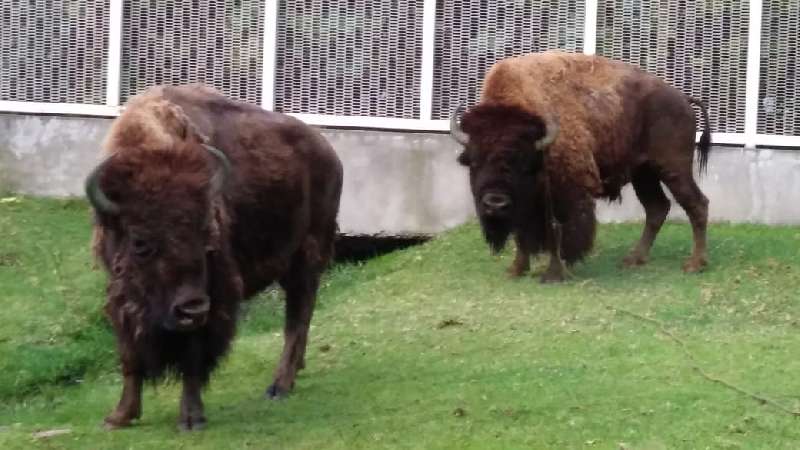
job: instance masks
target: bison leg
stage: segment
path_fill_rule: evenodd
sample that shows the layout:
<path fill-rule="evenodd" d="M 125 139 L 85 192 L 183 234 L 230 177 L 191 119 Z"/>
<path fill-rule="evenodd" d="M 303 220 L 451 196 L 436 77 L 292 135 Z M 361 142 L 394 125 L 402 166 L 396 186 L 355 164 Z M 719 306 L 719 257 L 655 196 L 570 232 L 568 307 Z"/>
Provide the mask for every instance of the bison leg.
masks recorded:
<path fill-rule="evenodd" d="M 316 245 L 308 244 L 305 250 L 296 255 L 288 276 L 281 280 L 281 284 L 286 293 L 286 309 L 284 331 L 284 346 L 281 358 L 275 374 L 274 380 L 267 390 L 267 397 L 274 399 L 283 397 L 293 388 L 297 372 L 305 366 L 304 359 L 307 342 L 308 333 L 314 309 L 321 271 L 320 264 L 309 264 L 309 261 L 321 261 L 316 249 Z"/>
<path fill-rule="evenodd" d="M 530 253 L 529 248 L 524 238 L 520 237 L 518 233 L 515 237 L 516 251 L 515 258 L 512 264 L 507 271 L 510 277 L 517 278 L 522 276 L 530 270 Z"/>
<path fill-rule="evenodd" d="M 308 332 L 316 300 L 316 287 L 319 283 L 317 279 L 303 287 L 295 286 L 286 288 L 286 320 L 284 328 L 284 347 L 280 361 L 275 374 L 274 380 L 267 390 L 267 395 L 273 399 L 280 398 L 286 395 L 293 387 L 297 371 L 304 367 L 304 357 Z"/>
<path fill-rule="evenodd" d="M 688 273 L 698 272 L 704 269 L 707 264 L 706 233 L 709 201 L 699 188 L 690 172 L 681 176 L 669 177 L 665 183 L 674 196 L 676 200 L 686 212 L 690 220 L 693 232 L 693 238 L 694 244 L 692 254 L 683 266 L 683 270 Z"/>
<path fill-rule="evenodd" d="M 633 172 L 632 182 L 636 195 L 645 210 L 646 216 L 645 225 L 640 239 L 629 255 L 624 258 L 623 263 L 627 267 L 642 265 L 647 262 L 652 245 L 670 210 L 670 203 L 663 190 L 657 173 L 648 166 L 644 166 Z"/>
<path fill-rule="evenodd" d="M 202 400 L 202 390 L 203 382 L 201 378 L 196 376 L 184 375 L 183 380 L 182 393 L 180 403 L 180 412 L 178 427 L 183 431 L 199 430 L 205 427 L 207 421 L 204 415 L 204 406 Z"/>
<path fill-rule="evenodd" d="M 539 280 L 543 283 L 563 282 L 567 276 L 567 272 L 565 264 L 561 256 L 562 225 L 556 222 L 551 225 L 552 232 L 549 237 L 550 259 L 548 267 Z"/>
<path fill-rule="evenodd" d="M 123 389 L 121 397 L 117 406 L 113 412 L 104 419 L 105 427 L 109 429 L 114 429 L 129 426 L 132 420 L 140 418 L 142 409 L 141 405 L 143 378 L 135 374 L 125 374 L 123 382 Z"/>

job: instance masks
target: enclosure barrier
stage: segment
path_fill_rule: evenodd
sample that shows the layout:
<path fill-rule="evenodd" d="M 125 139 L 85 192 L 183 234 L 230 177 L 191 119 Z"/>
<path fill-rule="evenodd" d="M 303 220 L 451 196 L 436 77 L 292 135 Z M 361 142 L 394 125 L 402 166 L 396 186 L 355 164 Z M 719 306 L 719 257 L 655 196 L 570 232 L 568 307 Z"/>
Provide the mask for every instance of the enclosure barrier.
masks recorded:
<path fill-rule="evenodd" d="M 800 0 L 501 0 L 141 0 L 5 0 L 0 11 L 0 112 L 116 117 L 125 100 L 150 85 L 160 83 L 206 82 L 235 98 L 290 114 L 314 125 L 402 130 L 447 131 L 449 111 L 459 102 L 477 102 L 482 76 L 493 62 L 507 56 L 550 49 L 598 54 L 634 63 L 709 104 L 715 143 L 747 146 L 800 147 L 800 13 Z"/>

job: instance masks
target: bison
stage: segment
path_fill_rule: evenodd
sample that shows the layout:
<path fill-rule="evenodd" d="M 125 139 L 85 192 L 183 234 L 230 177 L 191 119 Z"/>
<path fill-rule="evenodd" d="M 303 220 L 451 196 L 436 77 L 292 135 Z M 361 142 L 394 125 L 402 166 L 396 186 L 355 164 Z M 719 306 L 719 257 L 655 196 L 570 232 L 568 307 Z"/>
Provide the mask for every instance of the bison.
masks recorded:
<path fill-rule="evenodd" d="M 451 115 L 450 135 L 465 147 L 457 160 L 469 168 L 471 190 L 484 237 L 494 251 L 502 249 L 511 233 L 515 238 L 516 256 L 508 271 L 511 276 L 521 276 L 530 269 L 530 255 L 546 250 L 550 255 L 549 265 L 540 279 L 544 282 L 565 280 L 566 265 L 582 259 L 592 247 L 595 234 L 595 198 L 619 199 L 622 187 L 630 181 L 647 215 L 641 239 L 624 261 L 627 266 L 644 265 L 656 235 L 667 217 L 671 205 L 662 188 L 662 181 L 688 215 L 693 230 L 694 248 L 683 269 L 688 272 L 700 271 L 707 264 L 706 239 L 708 201 L 693 179 L 696 121 L 692 103 L 700 107 L 706 127 L 698 144 L 698 163 L 701 172 L 705 169 L 711 144 L 708 114 L 704 105 L 635 66 L 602 57 L 553 51 L 508 58 L 497 62 L 486 74 L 480 103 L 462 114 L 461 105 Z"/>
<path fill-rule="evenodd" d="M 271 398 L 281 397 L 293 388 L 297 371 L 304 367 L 308 333 L 321 274 L 332 256 L 342 184 L 342 166 L 332 147 L 318 132 L 296 119 L 226 98 L 217 91 L 201 85 L 155 86 L 129 100 L 123 113 L 113 123 L 103 145 L 105 157 L 86 179 L 86 194 L 95 212 L 93 247 L 99 261 L 109 274 L 105 311 L 115 331 L 123 378 L 121 400 L 105 421 L 109 428 L 126 426 L 141 415 L 142 382 L 174 373 L 182 382 L 178 426 L 186 431 L 203 427 L 206 421 L 200 392 L 234 336 L 240 303 L 277 281 L 286 293 L 284 347 L 274 378 L 266 393 Z"/>

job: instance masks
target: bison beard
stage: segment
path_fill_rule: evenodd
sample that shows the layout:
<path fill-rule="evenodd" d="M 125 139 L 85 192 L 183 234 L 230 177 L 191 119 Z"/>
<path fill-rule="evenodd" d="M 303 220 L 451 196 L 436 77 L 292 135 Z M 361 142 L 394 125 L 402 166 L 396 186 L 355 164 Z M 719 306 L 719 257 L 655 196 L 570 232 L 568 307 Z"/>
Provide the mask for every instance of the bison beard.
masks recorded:
<path fill-rule="evenodd" d="M 548 228 L 543 189 L 539 188 L 535 193 L 534 198 L 529 204 L 520 206 L 524 213 L 515 215 L 514 219 L 479 215 L 479 220 L 483 235 L 494 254 L 502 251 L 510 235 L 517 235 L 517 243 L 523 243 L 527 252 L 533 255 L 546 251 L 549 247 L 549 238 L 552 232 Z M 572 192 L 568 195 L 564 192 L 553 199 L 558 203 L 556 218 L 562 226 L 561 256 L 567 264 L 573 264 L 582 260 L 592 249 L 596 231 L 595 201 L 590 195 L 579 192 Z"/>
<path fill-rule="evenodd" d="M 180 332 L 165 329 L 158 319 L 164 313 L 155 310 L 147 302 L 148 292 L 132 279 L 123 280 L 114 275 L 109 285 L 108 300 L 105 306 L 105 312 L 117 331 L 119 350 L 123 365 L 139 367 L 144 378 L 155 381 L 167 375 L 180 377 L 191 376 L 205 384 L 222 356 L 226 353 L 234 336 L 239 303 L 235 301 L 212 303 L 206 326 L 191 332 Z M 210 272 L 208 291 L 215 298 L 237 299 L 241 297 L 239 289 L 224 282 L 226 275 L 222 259 L 209 257 Z"/>
<path fill-rule="evenodd" d="M 562 191 L 559 195 L 555 195 L 553 200 L 557 205 L 555 213 L 556 219 L 562 228 L 561 247 L 561 256 L 567 264 L 573 264 L 582 260 L 592 249 L 597 226 L 597 220 L 595 214 L 595 200 L 589 195 L 576 191 L 569 193 Z M 552 233 L 551 224 L 547 224 L 547 212 L 544 201 L 544 190 L 540 187 L 535 192 L 530 202 L 521 206 L 524 210 L 524 214 L 518 214 L 514 221 L 505 221 L 502 225 L 508 228 L 493 231 L 496 233 L 501 230 L 506 233 L 499 241 L 499 233 L 494 235 L 500 244 L 495 247 L 489 239 L 481 217 L 481 223 L 486 241 L 495 253 L 502 249 L 510 234 L 515 234 L 518 245 L 524 246 L 523 250 L 532 255 L 545 252 L 550 248 Z"/>
<path fill-rule="evenodd" d="M 498 253 L 503 250 L 508 239 L 508 238 L 514 229 L 512 222 L 509 218 L 491 217 L 480 214 L 479 219 L 484 238 L 489 245 L 493 253 Z"/>

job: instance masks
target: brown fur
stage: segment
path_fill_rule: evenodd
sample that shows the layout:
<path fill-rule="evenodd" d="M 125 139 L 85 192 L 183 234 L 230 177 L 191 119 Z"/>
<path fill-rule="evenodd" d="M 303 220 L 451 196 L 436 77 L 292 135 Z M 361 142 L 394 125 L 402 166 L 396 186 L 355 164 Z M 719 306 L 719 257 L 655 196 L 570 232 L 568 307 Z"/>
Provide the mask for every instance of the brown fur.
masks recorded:
<path fill-rule="evenodd" d="M 506 228 L 517 235 L 518 259 L 511 271 L 516 276 L 527 270 L 527 254 L 550 248 L 546 236 L 550 235 L 542 224 L 544 211 L 536 199 L 543 198 L 543 186 L 535 180 L 545 167 L 552 186 L 556 217 L 564 226 L 563 241 L 558 243 L 568 263 L 580 259 L 591 247 L 594 235 L 594 197 L 618 200 L 622 186 L 634 179 L 634 186 L 648 213 L 649 226 L 633 254 L 634 264 L 643 262 L 663 219 L 664 207 L 658 182 L 663 181 L 673 192 L 692 220 L 695 237 L 695 249 L 686 270 L 699 270 L 705 263 L 705 227 L 708 201 L 698 189 L 692 177 L 692 156 L 694 152 L 695 117 L 690 103 L 700 106 L 706 125 L 698 155 L 699 167 L 704 168 L 710 147 L 707 112 L 699 101 L 687 97 L 661 80 L 631 65 L 597 56 L 559 52 L 544 52 L 502 60 L 489 69 L 485 79 L 480 103 L 465 113 L 461 127 L 469 136 L 469 142 L 459 159 L 462 164 L 470 165 L 471 183 L 477 210 L 485 226 L 481 201 L 486 192 L 503 192 L 512 198 L 514 207 L 505 218 L 514 225 Z M 546 133 L 543 123 L 558 122 L 559 132 L 555 140 L 547 149 L 546 163 L 532 144 Z M 496 247 L 505 231 L 494 236 Z M 569 222 L 580 218 L 579 224 Z"/>
<path fill-rule="evenodd" d="M 140 415 L 141 379 L 160 377 L 168 369 L 183 377 L 184 389 L 181 404 L 181 427 L 192 429 L 204 424 L 199 391 L 234 337 L 239 303 L 278 280 L 287 293 L 286 346 L 269 394 L 275 398 L 291 390 L 297 370 L 302 369 L 308 330 L 320 276 L 331 258 L 342 182 L 342 167 L 332 148 L 319 133 L 295 119 L 228 99 L 212 89 L 198 85 L 154 87 L 130 100 L 121 116 L 114 122 L 104 143 L 104 152 L 111 156 L 100 177 L 100 186 L 110 199 L 123 207 L 120 215 L 97 213 L 92 246 L 110 275 L 106 312 L 115 329 L 125 383 L 122 398 L 116 410 L 106 420 L 110 426 L 125 426 Z M 200 284 L 212 305 L 205 325 L 190 331 L 176 331 L 164 326 L 170 320 L 169 309 L 185 285 L 187 290 Z M 225 153 L 233 167 L 223 194 L 212 197 L 209 185 L 219 163 L 200 145 L 207 142 Z M 137 243 L 153 249 L 152 255 L 136 256 Z"/>

